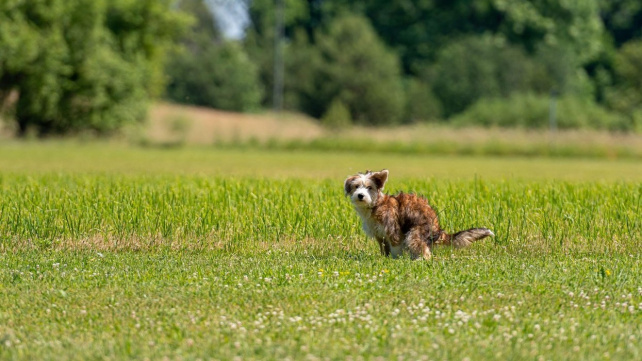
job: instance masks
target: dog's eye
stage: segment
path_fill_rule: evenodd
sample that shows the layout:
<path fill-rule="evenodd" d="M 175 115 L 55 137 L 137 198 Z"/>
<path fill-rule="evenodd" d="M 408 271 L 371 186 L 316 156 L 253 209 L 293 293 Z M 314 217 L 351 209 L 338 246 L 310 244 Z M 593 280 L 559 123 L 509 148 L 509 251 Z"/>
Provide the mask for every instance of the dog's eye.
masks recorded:
<path fill-rule="evenodd" d="M 372 190 L 372 187 L 370 186 L 367 187 L 368 190 Z"/>

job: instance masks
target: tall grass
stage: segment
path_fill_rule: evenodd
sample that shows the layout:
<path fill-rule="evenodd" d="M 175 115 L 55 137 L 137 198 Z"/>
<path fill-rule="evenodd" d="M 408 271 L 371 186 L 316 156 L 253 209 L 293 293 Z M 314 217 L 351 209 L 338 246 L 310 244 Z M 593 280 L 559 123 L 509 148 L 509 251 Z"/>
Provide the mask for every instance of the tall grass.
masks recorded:
<path fill-rule="evenodd" d="M 600 144 L 588 141 L 576 142 L 570 142 L 561 137 L 550 135 L 549 139 L 545 139 L 541 134 L 536 137 L 540 139 L 532 140 L 522 134 L 524 140 L 516 140 L 508 137 L 493 139 L 477 139 L 473 141 L 466 139 L 454 140 L 446 140 L 427 134 L 425 139 L 419 140 L 398 140 L 376 141 L 363 136 L 332 136 L 320 137 L 310 140 L 300 139 L 288 140 L 272 139 L 265 141 L 250 139 L 246 141 L 216 141 L 215 145 L 222 148 L 243 149 L 257 149 L 299 151 L 303 150 L 312 151 L 334 151 L 388 154 L 423 155 L 503 156 L 549 157 L 562 158 L 611 158 L 638 159 L 642 158 L 642 149 L 630 145 L 614 142 L 610 144 Z"/>
<path fill-rule="evenodd" d="M 311 239 L 320 252 L 336 252 L 336 244 L 344 245 L 349 253 L 352 246 L 359 250 L 368 249 L 372 244 L 364 245 L 358 220 L 342 191 L 342 180 L 279 180 L 243 178 L 187 176 L 160 176 L 50 175 L 5 175 L 0 178 L 0 239 L 4 250 L 28 246 L 41 249 L 58 248 L 145 249 L 165 248 L 216 251 L 238 253 L 253 253 L 273 246 L 296 249 L 307 247 Z M 488 181 L 479 179 L 460 181 L 408 179 L 390 182 L 390 190 L 411 190 L 424 195 L 439 212 L 444 228 L 453 231 L 468 227 L 487 226 L 498 234 L 494 241 L 499 246 L 548 252 L 552 250 L 570 250 L 586 252 L 623 251 L 637 250 L 642 234 L 641 206 L 642 186 L 638 183 L 599 183 Z"/>
<path fill-rule="evenodd" d="M 638 164 L 633 160 L 611 162 L 599 160 L 427 157 L 357 153 L 274 152 L 189 148 L 179 150 L 130 148 L 108 145 L 11 143 L 0 150 L 0 360 L 167 359 L 245 359 L 249 360 L 318 359 L 540 359 L 627 360 L 640 358 L 642 300 L 640 242 L 642 238 L 642 188 Z M 497 236 L 462 250 L 437 249 L 431 262 L 382 258 L 374 241 L 366 239 L 358 218 L 342 191 L 344 176 L 365 168 L 392 167 L 387 192 L 412 191 L 424 195 L 438 212 L 443 226 L 448 232 L 476 226 L 490 227 Z"/>

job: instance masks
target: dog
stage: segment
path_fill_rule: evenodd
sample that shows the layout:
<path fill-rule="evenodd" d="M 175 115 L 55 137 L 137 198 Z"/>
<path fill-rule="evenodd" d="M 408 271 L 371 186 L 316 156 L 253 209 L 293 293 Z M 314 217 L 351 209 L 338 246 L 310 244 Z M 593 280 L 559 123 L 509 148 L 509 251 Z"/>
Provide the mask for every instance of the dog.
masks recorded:
<path fill-rule="evenodd" d="M 449 245 L 455 248 L 462 248 L 470 245 L 474 242 L 495 235 L 492 231 L 486 228 L 473 228 L 452 234 L 448 234 L 440 228 L 437 215 L 425 199 L 414 194 L 400 193 L 393 196 L 382 193 L 390 172 L 385 169 L 379 172 L 368 171 L 351 176 L 346 179 L 344 185 L 345 195 L 349 196 L 354 207 L 361 219 L 365 233 L 376 240 L 379 244 L 382 255 L 387 257 L 398 258 L 406 249 L 414 260 L 422 257 L 427 260 L 431 259 L 433 245 Z"/>

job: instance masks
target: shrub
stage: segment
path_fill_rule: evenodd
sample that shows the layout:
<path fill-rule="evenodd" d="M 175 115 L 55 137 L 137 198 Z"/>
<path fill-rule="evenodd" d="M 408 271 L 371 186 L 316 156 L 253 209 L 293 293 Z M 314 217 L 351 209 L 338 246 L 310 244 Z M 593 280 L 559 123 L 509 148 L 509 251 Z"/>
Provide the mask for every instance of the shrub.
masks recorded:
<path fill-rule="evenodd" d="M 225 42 L 221 44 L 209 43 L 197 51 L 189 52 L 173 57 L 167 67 L 170 78 L 167 90 L 167 97 L 176 102 L 206 106 L 227 110 L 242 111 L 253 110 L 259 108 L 262 96 L 262 89 L 259 83 L 257 68 L 249 59 L 241 47 L 236 42 Z"/>
<path fill-rule="evenodd" d="M 507 97 L 515 93 L 530 93 L 547 94 L 552 90 L 576 96 L 588 97 L 593 95 L 594 90 L 589 78 L 576 59 L 577 55 L 567 49 L 549 46 L 538 46 L 530 56 L 520 46 L 510 44 L 500 36 L 483 35 L 466 37 L 453 42 L 440 51 L 435 65 L 427 71 L 427 76 L 435 94 L 443 105 L 444 115 L 449 116 L 462 112 L 481 98 Z"/>
<path fill-rule="evenodd" d="M 174 53 L 166 69 L 169 81 L 165 96 L 175 102 L 213 107 L 226 110 L 241 111 L 259 109 L 263 94 L 263 89 L 259 81 L 258 68 L 250 59 L 239 43 L 223 40 L 217 30 L 216 25 L 208 9 L 202 0 L 183 0 L 178 3 L 180 8 L 194 17 L 195 21 L 189 32 L 181 41 L 183 47 L 182 51 Z"/>
<path fill-rule="evenodd" d="M 527 94 L 516 94 L 507 98 L 489 98 L 480 100 L 467 110 L 451 120 L 454 125 L 467 125 L 509 127 L 515 127 L 541 129 L 549 127 L 549 121 L 550 97 L 541 95 Z M 589 100 L 571 96 L 565 96 L 556 100 L 556 116 L 557 126 L 561 129 L 585 128 L 615 130 L 631 130 L 630 123 L 619 114 L 611 112 Z"/>
<path fill-rule="evenodd" d="M 429 71 L 429 81 L 433 88 L 434 93 L 438 98 L 443 106 L 444 114 L 450 116 L 462 111 L 483 97 L 493 97 L 506 96 L 514 92 L 528 91 L 535 67 L 522 50 L 508 44 L 500 37 L 485 35 L 466 37 L 449 45 L 439 52 L 436 64 Z"/>
<path fill-rule="evenodd" d="M 400 66 L 397 56 L 385 47 L 374 31 L 367 18 L 360 16 L 345 16 L 337 19 L 331 23 L 328 30 L 318 35 L 317 43 L 323 62 L 317 75 L 316 87 L 315 91 L 319 101 L 325 104 L 324 109 L 337 98 L 347 106 L 354 120 L 359 123 L 369 125 L 398 124 L 402 119 L 405 104 L 400 72 Z"/>
<path fill-rule="evenodd" d="M 407 102 L 406 111 L 408 120 L 412 122 L 417 121 L 432 121 L 440 119 L 442 116 L 442 105 L 432 91 L 429 85 L 415 78 L 408 79 L 406 92 Z"/>
<path fill-rule="evenodd" d="M 616 55 L 614 63 L 615 83 L 612 88 L 608 89 L 606 94 L 607 102 L 610 108 L 629 116 L 632 122 L 637 122 L 636 119 L 640 116 L 634 115 L 642 110 L 642 82 L 639 81 L 642 79 L 642 40 L 638 40 L 629 42 L 623 45 Z"/>
<path fill-rule="evenodd" d="M 339 99 L 335 99 L 331 104 L 329 108 L 322 118 L 321 121 L 322 125 L 332 131 L 338 131 L 349 127 L 352 122 L 350 112 L 346 106 Z"/>

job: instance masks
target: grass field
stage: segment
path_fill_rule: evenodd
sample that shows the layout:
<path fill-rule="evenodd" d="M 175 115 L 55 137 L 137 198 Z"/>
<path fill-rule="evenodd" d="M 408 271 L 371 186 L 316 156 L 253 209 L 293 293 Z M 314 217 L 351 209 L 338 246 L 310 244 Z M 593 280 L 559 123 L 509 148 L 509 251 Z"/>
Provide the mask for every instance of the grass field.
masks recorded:
<path fill-rule="evenodd" d="M 277 115 L 273 113 L 245 114 L 226 112 L 206 108 L 163 103 L 153 105 L 147 125 L 133 139 L 137 142 L 154 145 L 177 145 L 186 144 L 211 146 L 213 145 L 287 151 L 300 151 L 305 150 L 377 152 L 381 154 L 408 154 L 488 156 L 530 156 L 585 157 L 610 159 L 623 158 L 642 159 L 642 138 L 637 133 L 614 133 L 586 130 L 560 130 L 552 134 L 546 130 L 537 130 L 497 128 L 455 128 L 439 123 L 422 123 L 391 127 L 372 127 L 354 126 L 339 132 L 332 132 L 320 126 L 319 122 L 304 115 L 288 113 Z"/>
<path fill-rule="evenodd" d="M 642 357 L 642 270 L 640 248 L 642 237 L 642 164 L 635 160 L 463 157 L 301 151 L 297 152 L 189 147 L 178 149 L 137 148 L 118 144 L 63 142 L 32 143 L 10 142 L 0 145 L 0 359 L 277 359 L 425 359 L 429 360 L 524 359 L 633 360 Z M 474 226 L 489 226 L 498 236 L 463 250 L 437 249 L 433 262 L 381 258 L 373 241 L 366 239 L 347 199 L 342 194 L 342 180 L 353 171 L 387 167 L 392 172 L 387 191 L 411 190 L 425 195 L 436 208 L 447 231 Z"/>

